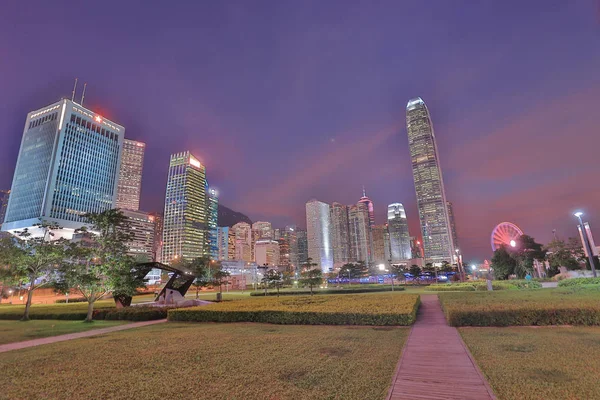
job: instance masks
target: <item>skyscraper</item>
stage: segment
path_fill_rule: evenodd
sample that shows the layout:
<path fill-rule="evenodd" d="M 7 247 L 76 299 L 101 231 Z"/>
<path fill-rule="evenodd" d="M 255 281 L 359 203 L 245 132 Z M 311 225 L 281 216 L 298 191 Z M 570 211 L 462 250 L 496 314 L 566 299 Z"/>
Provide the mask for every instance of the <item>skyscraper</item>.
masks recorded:
<path fill-rule="evenodd" d="M 333 255 L 334 267 L 338 268 L 350 261 L 349 233 L 348 212 L 348 206 L 335 202 L 333 202 L 331 208 L 332 239 Z"/>
<path fill-rule="evenodd" d="M 283 234 L 283 238 L 287 240 L 289 248 L 289 262 L 292 269 L 295 270 L 300 266 L 299 257 L 298 246 L 297 227 L 294 225 L 289 225 L 284 228 Z"/>
<path fill-rule="evenodd" d="M 255 244 L 255 261 L 257 265 L 262 266 L 266 265 L 271 266 L 279 266 L 280 260 L 280 253 L 279 242 L 275 240 L 271 239 L 259 239 Z"/>
<path fill-rule="evenodd" d="M 387 227 L 384 223 L 383 225 L 374 225 L 372 228 L 372 235 L 373 245 L 372 243 L 373 251 L 373 263 L 377 265 L 387 263 L 385 247 L 386 243 L 386 237 Z"/>
<path fill-rule="evenodd" d="M 308 244 L 307 231 L 299 228 L 296 229 L 297 249 L 297 268 L 301 268 L 305 264 L 307 263 L 308 255 Z"/>
<path fill-rule="evenodd" d="M 154 212 L 150 214 L 150 218 L 153 219 L 155 226 L 154 236 L 153 261 L 160 262 L 162 259 L 163 235 L 163 214 L 161 213 Z"/>
<path fill-rule="evenodd" d="M 178 258 L 184 258 L 190 260 L 198 257 L 209 256 L 208 229 L 208 205 L 206 189 L 206 170 L 199 160 L 188 151 L 171 155 L 165 200 L 163 235 L 163 246 L 162 263 L 169 264 Z"/>
<path fill-rule="evenodd" d="M 361 261 L 368 265 L 372 264 L 372 240 L 368 207 L 364 202 L 360 202 L 355 205 L 349 206 L 348 216 L 349 226 L 350 254 L 351 261 L 356 262 L 360 262 Z"/>
<path fill-rule="evenodd" d="M 0 229 L 2 225 L 3 224 L 6 213 L 7 205 L 8 207 L 8 202 L 10 195 L 10 190 L 0 190 Z"/>
<path fill-rule="evenodd" d="M 441 263 L 443 261 L 454 262 L 454 248 L 446 203 L 446 199 L 436 140 L 432 123 L 428 109 L 421 98 L 414 98 L 408 102 L 406 112 L 407 127 L 408 137 L 416 195 L 425 253 L 425 262 Z"/>
<path fill-rule="evenodd" d="M 116 208 L 134 210 L 138 210 L 140 201 L 141 185 L 145 148 L 145 143 L 128 139 L 124 139 L 122 153 L 117 193 Z"/>
<path fill-rule="evenodd" d="M 86 221 L 84 214 L 92 212 L 101 212 L 115 207 L 121 155 L 125 128 L 72 101 L 65 99 L 27 114 L 4 223 L 1 229 L 12 232 L 26 228 L 35 236 L 40 235 L 42 230 L 32 227 L 42 219 L 59 224 L 63 229 L 56 232 L 56 237 L 71 238 L 75 229 L 82 227 Z"/>
<path fill-rule="evenodd" d="M 447 210 L 449 218 L 451 233 L 453 241 L 454 248 L 460 248 L 457 235 L 457 231 L 455 219 L 452 202 L 448 201 L 447 202 Z"/>
<path fill-rule="evenodd" d="M 127 244 L 129 250 L 128 254 L 132 256 L 140 262 L 149 262 L 153 260 L 156 222 L 155 217 L 146 212 L 123 209 L 122 212 L 127 218 L 133 234 L 133 240 Z"/>
<path fill-rule="evenodd" d="M 246 262 L 250 262 L 253 261 L 252 242 L 252 232 L 250 224 L 244 222 L 240 222 L 233 225 L 232 229 L 235 236 L 235 260 L 242 260 Z"/>
<path fill-rule="evenodd" d="M 258 240 L 265 239 L 273 239 L 273 231 L 272 226 L 270 222 L 261 221 L 257 221 L 252 224 L 252 248 L 251 246 L 253 260 L 255 261 L 255 245 Z"/>
<path fill-rule="evenodd" d="M 366 192 L 364 186 L 363 187 L 363 194 L 361 198 L 359 199 L 358 203 L 364 203 L 368 211 L 369 221 L 370 228 L 371 227 L 375 225 L 374 211 L 374 207 L 373 203 L 369 197 L 367 197 Z"/>
<path fill-rule="evenodd" d="M 236 242 L 235 233 L 233 228 L 225 227 L 218 227 L 217 230 L 218 254 L 218 260 L 224 261 L 225 260 L 236 260 L 236 248 L 235 246 Z"/>
<path fill-rule="evenodd" d="M 314 199 L 306 202 L 307 233 L 308 255 L 317 266 L 321 269 L 323 273 L 328 273 L 333 267 L 333 252 L 331 240 L 331 213 L 329 204 Z"/>
<path fill-rule="evenodd" d="M 390 246 L 390 255 L 393 263 L 396 263 L 407 260 L 411 258 L 411 253 L 410 238 L 405 210 L 401 203 L 393 203 L 388 206 L 388 211 L 387 215 Z"/>
<path fill-rule="evenodd" d="M 212 260 L 217 260 L 219 255 L 217 232 L 218 208 L 218 192 L 214 188 L 210 188 L 207 184 L 208 198 L 208 231 L 209 253 Z"/>

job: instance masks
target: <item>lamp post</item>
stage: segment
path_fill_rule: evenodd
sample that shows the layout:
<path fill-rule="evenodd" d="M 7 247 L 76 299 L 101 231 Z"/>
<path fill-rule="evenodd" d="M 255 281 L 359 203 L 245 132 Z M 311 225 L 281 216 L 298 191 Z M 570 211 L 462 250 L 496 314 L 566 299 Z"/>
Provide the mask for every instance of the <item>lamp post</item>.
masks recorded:
<path fill-rule="evenodd" d="M 454 250 L 457 254 L 457 264 L 460 276 L 460 278 L 461 282 L 465 280 L 463 265 L 462 266 L 460 250 L 458 248 Z"/>
<path fill-rule="evenodd" d="M 10 304 L 13 304 L 13 290 L 11 290 L 13 289 L 9 290 L 9 295 L 11 296 L 10 299 Z"/>
<path fill-rule="evenodd" d="M 584 214 L 581 212 L 577 212 L 573 214 L 578 218 L 580 225 L 581 232 L 583 239 L 585 248 L 588 255 L 589 260 L 593 276 L 597 277 L 594 255 L 590 245 L 586 230 L 581 217 Z"/>

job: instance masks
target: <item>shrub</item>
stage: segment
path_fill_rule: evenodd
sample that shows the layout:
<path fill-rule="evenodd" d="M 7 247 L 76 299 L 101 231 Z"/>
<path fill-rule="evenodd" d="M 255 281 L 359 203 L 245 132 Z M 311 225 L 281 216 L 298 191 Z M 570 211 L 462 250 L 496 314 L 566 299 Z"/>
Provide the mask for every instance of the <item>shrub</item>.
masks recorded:
<path fill-rule="evenodd" d="M 600 277 L 595 277 L 597 278 L 576 278 L 566 279 L 559 281 L 558 286 L 561 287 L 567 287 L 587 285 L 600 285 Z"/>
<path fill-rule="evenodd" d="M 88 301 L 84 298 L 70 298 L 68 302 L 68 303 L 67 302 L 66 299 L 59 299 L 54 302 L 57 304 L 64 304 L 66 303 L 68 304 L 75 303 L 79 303 L 86 302 Z"/>
<path fill-rule="evenodd" d="M 314 290 L 315 294 L 319 295 L 332 294 L 355 294 L 359 293 L 382 292 L 391 292 L 391 286 L 373 287 L 367 287 L 357 286 L 356 288 L 348 287 L 341 288 L 319 289 Z M 297 289 L 299 290 L 281 290 L 278 295 L 305 295 L 310 294 L 310 290 Z M 252 296 L 265 296 L 265 291 L 254 291 L 249 294 Z M 266 296 L 277 296 L 277 291 L 268 291 Z M 403 287 L 398 287 L 394 286 L 394 291 L 401 291 L 406 289 Z"/>
<path fill-rule="evenodd" d="M 600 290 L 582 288 L 575 288 L 534 291 L 516 290 L 469 294 L 459 293 L 442 293 L 439 297 L 448 322 L 452 326 L 481 326 L 540 325 L 600 325 Z"/>
<path fill-rule="evenodd" d="M 98 319 L 113 320 L 142 321 L 158 320 L 167 318 L 167 310 L 175 307 L 153 307 L 133 306 L 119 309 L 114 309 L 100 310 L 97 315 Z"/>
<path fill-rule="evenodd" d="M 291 298 L 280 298 L 267 297 L 213 304 L 205 306 L 183 309 L 169 310 L 168 319 L 172 321 L 219 322 L 253 322 L 285 324 L 334 325 L 411 325 L 415 320 L 419 302 L 419 296 L 412 294 L 397 294 L 388 293 L 369 295 L 359 294 L 355 295 L 299 296 Z"/>
<path fill-rule="evenodd" d="M 427 291 L 487 291 L 487 282 L 483 281 L 472 281 L 474 282 L 469 282 L 445 284 L 434 284 L 425 289 Z M 493 290 L 514 290 L 527 289 L 540 288 L 543 286 L 539 282 L 523 280 L 512 280 L 508 281 L 492 281 L 492 286 Z"/>
<path fill-rule="evenodd" d="M 476 290 L 475 285 L 470 285 L 458 284 L 454 283 L 456 284 L 434 284 L 429 286 L 425 288 L 425 291 L 474 291 Z"/>

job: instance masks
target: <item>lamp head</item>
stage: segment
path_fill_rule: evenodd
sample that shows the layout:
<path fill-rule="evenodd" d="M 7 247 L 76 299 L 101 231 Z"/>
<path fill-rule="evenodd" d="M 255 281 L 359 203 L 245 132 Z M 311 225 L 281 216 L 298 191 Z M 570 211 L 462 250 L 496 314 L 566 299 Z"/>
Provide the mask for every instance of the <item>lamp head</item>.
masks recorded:
<path fill-rule="evenodd" d="M 577 211 L 579 212 L 575 212 L 574 215 L 577 217 L 581 217 L 583 214 L 583 212 Z"/>

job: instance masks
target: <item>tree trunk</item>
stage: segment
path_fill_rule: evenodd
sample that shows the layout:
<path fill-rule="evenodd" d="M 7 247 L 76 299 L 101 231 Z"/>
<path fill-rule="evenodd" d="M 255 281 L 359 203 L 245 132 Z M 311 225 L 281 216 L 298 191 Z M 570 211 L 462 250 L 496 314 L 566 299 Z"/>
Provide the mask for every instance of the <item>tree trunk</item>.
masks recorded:
<path fill-rule="evenodd" d="M 196 298 L 198 301 L 199 297 L 199 286 L 196 286 Z"/>
<path fill-rule="evenodd" d="M 88 301 L 88 307 L 87 314 L 86 318 L 84 322 L 93 322 L 93 314 L 94 306 L 94 302 L 91 297 Z"/>
<path fill-rule="evenodd" d="M 279 286 L 277 286 L 277 297 L 279 297 Z"/>
<path fill-rule="evenodd" d="M 29 316 L 33 293 L 33 280 L 31 280 L 30 285 L 30 286 L 27 297 L 26 306 L 24 314 L 22 318 L 22 321 L 29 321 Z"/>
<path fill-rule="evenodd" d="M 310 287 L 311 297 L 313 294 L 313 286 L 311 283 Z"/>

